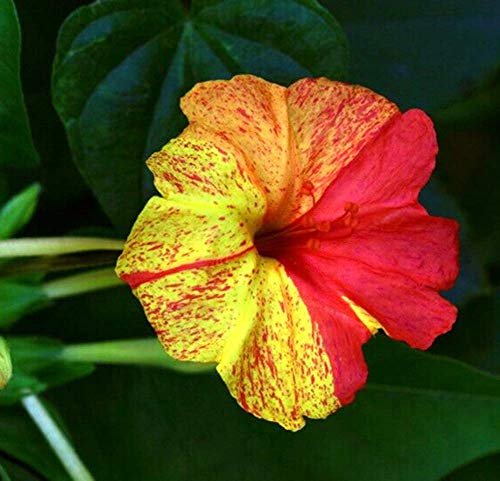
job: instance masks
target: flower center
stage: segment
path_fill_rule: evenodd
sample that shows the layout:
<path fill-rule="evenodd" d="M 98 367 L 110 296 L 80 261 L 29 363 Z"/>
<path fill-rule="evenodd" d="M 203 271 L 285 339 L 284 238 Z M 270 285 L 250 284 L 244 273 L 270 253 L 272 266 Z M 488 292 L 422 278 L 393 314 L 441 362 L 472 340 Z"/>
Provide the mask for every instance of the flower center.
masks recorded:
<path fill-rule="evenodd" d="M 275 257 L 286 248 L 305 248 L 311 250 L 319 250 L 321 247 L 321 242 L 325 240 L 330 239 L 349 236 L 358 224 L 358 219 L 359 205 L 352 202 L 346 202 L 344 206 L 344 213 L 332 220 L 321 220 L 317 221 L 314 217 L 312 210 L 282 230 L 264 233 L 260 236 L 257 232 L 254 243 L 260 255 L 268 257 Z"/>

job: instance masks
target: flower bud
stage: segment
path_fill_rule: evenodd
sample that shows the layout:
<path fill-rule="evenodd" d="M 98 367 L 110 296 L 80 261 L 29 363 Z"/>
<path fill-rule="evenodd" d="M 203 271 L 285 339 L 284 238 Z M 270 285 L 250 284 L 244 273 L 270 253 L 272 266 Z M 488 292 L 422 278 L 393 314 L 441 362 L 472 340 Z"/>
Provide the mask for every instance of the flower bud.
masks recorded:
<path fill-rule="evenodd" d="M 6 341 L 0 337 L 0 389 L 3 389 L 7 384 L 11 377 L 12 373 L 12 366 L 11 359 L 8 347 Z"/>

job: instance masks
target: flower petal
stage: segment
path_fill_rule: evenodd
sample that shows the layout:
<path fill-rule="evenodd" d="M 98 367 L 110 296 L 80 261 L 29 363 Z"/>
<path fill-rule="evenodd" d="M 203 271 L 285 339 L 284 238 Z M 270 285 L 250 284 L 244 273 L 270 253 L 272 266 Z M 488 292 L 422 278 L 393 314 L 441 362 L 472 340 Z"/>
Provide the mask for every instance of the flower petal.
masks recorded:
<path fill-rule="evenodd" d="M 216 212 L 203 213 L 203 208 L 195 204 L 184 205 L 178 201 L 174 202 L 154 196 L 147 204 L 138 218 L 128 238 L 124 249 L 117 262 L 116 273 L 133 288 L 142 283 L 179 271 L 206 265 L 224 263 L 227 259 L 242 255 L 253 248 L 252 234 L 241 220 L 237 213 L 226 212 L 224 221 L 220 221 L 220 214 Z"/>
<path fill-rule="evenodd" d="M 426 114 L 419 110 L 411 110 L 393 119 L 375 140 L 364 148 L 354 162 L 344 169 L 328 188 L 321 199 L 310 212 L 316 223 L 333 220 L 344 215 L 346 203 L 358 205 L 360 215 L 387 208 L 395 208 L 416 203 L 420 191 L 428 180 L 434 167 L 437 150 L 437 144 L 432 122 Z"/>
<path fill-rule="evenodd" d="M 198 123 L 220 135 L 242 150 L 247 160 L 247 167 L 254 172 L 267 198 L 268 208 L 262 230 L 266 232 L 283 228 L 312 207 L 339 172 L 356 157 L 358 153 L 398 111 L 397 107 L 386 99 L 363 87 L 349 85 L 324 79 L 304 79 L 294 84 L 288 89 L 249 75 L 239 75 L 228 81 L 211 81 L 198 84 L 184 97 L 181 103 L 184 112 L 192 123 Z"/>
<path fill-rule="evenodd" d="M 217 369 L 234 397 L 244 409 L 263 419 L 277 422 L 288 429 L 297 430 L 305 424 L 302 417 L 323 418 L 341 406 L 335 395 L 331 365 L 316 325 L 311 322 L 308 312 L 293 284 L 281 265 L 274 260 L 259 257 L 255 250 L 244 255 L 220 265 L 213 265 L 180 271 L 140 285 L 135 289 L 135 294 L 141 302 L 149 320 L 168 353 L 178 359 L 202 362 L 219 362 Z"/>
<path fill-rule="evenodd" d="M 332 81 L 325 78 L 317 79 L 302 79 L 288 88 L 288 110 L 291 125 L 295 138 L 301 185 L 299 196 L 294 202 L 293 220 L 308 211 L 342 170 L 353 161 L 360 151 L 376 137 L 384 126 L 399 112 L 397 106 L 381 96 L 364 87 Z"/>
<path fill-rule="evenodd" d="M 160 151 L 152 155 L 146 163 L 154 175 L 155 185 L 163 197 L 184 203 L 198 204 L 205 209 L 222 212 L 235 211 L 240 213 L 248 225 L 253 229 L 260 227 L 266 208 L 265 194 L 258 185 L 258 180 L 247 167 L 244 154 L 221 136 L 199 125 L 189 125 L 179 137 L 173 139 Z"/>
<path fill-rule="evenodd" d="M 139 283 L 182 269 L 191 268 L 202 262 L 217 262 L 242 254 L 252 247 L 254 233 L 260 225 L 266 209 L 264 196 L 239 163 L 240 154 L 229 145 L 200 129 L 190 127 L 178 138 L 173 140 L 150 159 L 149 164 L 155 175 L 156 185 L 166 198 L 153 197 L 138 218 L 126 243 L 125 248 L 117 263 L 117 273 L 133 287 Z"/>
<path fill-rule="evenodd" d="M 361 321 L 370 328 L 381 326 L 390 337 L 407 342 L 412 348 L 427 349 L 437 336 L 449 331 L 456 318 L 457 309 L 432 289 L 420 285 L 410 278 L 397 273 L 385 270 L 377 270 L 359 260 L 324 255 L 320 252 L 304 250 L 288 253 L 294 260 L 295 269 L 301 269 L 305 272 L 315 272 L 324 286 L 322 296 L 332 302 L 340 297 L 348 304 Z M 308 293 L 302 291 L 300 284 L 296 285 L 308 306 Z M 293 272 L 290 272 L 296 283 Z"/>
<path fill-rule="evenodd" d="M 365 385 L 368 373 L 361 346 L 371 338 L 370 329 L 360 321 L 349 307 L 347 303 L 340 298 L 342 294 L 337 285 L 331 279 L 321 260 L 314 258 L 312 264 L 308 263 L 306 268 L 303 262 L 309 262 L 309 258 L 301 256 L 300 252 L 296 252 L 287 257 L 283 258 L 281 262 L 286 262 L 286 270 L 297 289 L 310 315 L 313 324 L 320 334 L 332 368 L 334 387 L 334 393 L 342 405 L 352 402 L 357 391 Z"/>
<path fill-rule="evenodd" d="M 313 237 L 317 240 L 316 247 L 321 256 L 325 256 L 331 259 L 338 257 L 356 260 L 380 272 L 394 272 L 409 278 L 421 285 L 440 290 L 451 288 L 458 274 L 458 224 L 455 220 L 430 216 L 419 205 L 397 209 L 386 209 L 370 214 L 359 216 L 354 227 L 349 228 L 347 235 L 338 236 L 333 228 L 331 232 L 319 233 Z"/>
<path fill-rule="evenodd" d="M 330 361 L 323 346 L 323 342 L 316 324 L 312 323 L 307 310 L 297 290 L 281 264 L 272 259 L 262 258 L 258 260 L 246 298 L 239 308 L 240 316 L 238 324 L 230 336 L 217 369 L 228 386 L 229 390 L 243 408 L 258 417 L 277 422 L 287 429 L 298 430 L 304 425 L 303 415 L 313 418 L 324 418 L 341 406 L 334 392 L 334 383 Z"/>
<path fill-rule="evenodd" d="M 139 285 L 135 288 L 134 293 L 142 304 L 149 321 L 155 330 L 159 339 L 169 354 L 177 359 L 201 362 L 218 362 L 230 333 L 234 329 L 243 310 L 241 303 L 245 302 L 248 286 L 252 281 L 253 273 L 255 266 L 255 254 L 240 256 L 221 264 L 209 264 L 172 273 Z"/>
<path fill-rule="evenodd" d="M 271 229 L 278 225 L 281 218 L 287 217 L 288 201 L 295 187 L 296 167 L 294 158 L 289 151 L 289 126 L 286 102 L 286 89 L 280 86 L 250 75 L 239 75 L 228 81 L 210 81 L 197 84 L 181 101 L 181 108 L 192 124 L 199 124 L 229 141 L 243 152 L 245 156 L 247 169 L 254 172 L 267 198 L 268 207 L 264 224 L 266 229 Z"/>
<path fill-rule="evenodd" d="M 428 349 L 436 337 L 450 330 L 457 317 L 457 309 L 433 290 L 419 285 L 412 280 L 398 274 L 384 271 L 378 272 L 356 261 L 336 258 L 335 263 L 336 276 L 346 295 L 353 303 L 361 308 L 379 323 L 390 337 L 407 342 L 412 347 L 422 349 Z"/>

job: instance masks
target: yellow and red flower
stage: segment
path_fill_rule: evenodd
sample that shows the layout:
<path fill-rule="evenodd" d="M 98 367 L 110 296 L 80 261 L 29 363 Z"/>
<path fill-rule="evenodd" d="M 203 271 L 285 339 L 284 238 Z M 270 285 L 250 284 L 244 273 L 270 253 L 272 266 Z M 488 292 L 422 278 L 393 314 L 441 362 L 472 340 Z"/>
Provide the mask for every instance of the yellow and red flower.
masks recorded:
<path fill-rule="evenodd" d="M 147 161 L 162 197 L 152 197 L 138 218 L 116 267 L 119 276 L 131 285 L 166 351 L 176 359 L 217 363 L 217 369 L 238 403 L 250 413 L 296 431 L 304 425 L 303 416 L 321 419 L 353 400 L 355 393 L 366 383 L 367 373 L 361 347 L 378 329 L 417 348 L 427 349 L 436 337 L 452 328 L 457 310 L 436 292 L 451 287 L 458 273 L 457 222 L 430 216 L 417 200 L 434 167 L 437 145 L 432 122 L 420 109 L 401 113 L 393 103 L 367 89 L 324 79 L 303 79 L 286 88 L 246 74 L 229 81 L 213 81 L 197 84 L 180 102 L 190 124 L 183 132 Z"/>

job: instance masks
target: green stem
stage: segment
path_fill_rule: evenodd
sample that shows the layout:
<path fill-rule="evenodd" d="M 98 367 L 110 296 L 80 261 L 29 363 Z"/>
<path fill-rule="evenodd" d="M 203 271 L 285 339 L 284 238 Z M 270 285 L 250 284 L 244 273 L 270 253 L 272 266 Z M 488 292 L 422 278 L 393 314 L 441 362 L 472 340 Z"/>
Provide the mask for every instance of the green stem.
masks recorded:
<path fill-rule="evenodd" d="M 87 268 L 94 268 L 115 265 L 121 251 L 91 251 L 55 256 L 45 256 L 27 257 L 11 259 L 4 263 L 0 258 L 0 277 L 5 276 L 17 275 L 31 273 L 38 273 L 42 272 L 46 273 Z"/>
<path fill-rule="evenodd" d="M 51 238 L 25 238 L 4 240 L 0 241 L 0 258 L 6 258 L 32 256 L 57 255 L 87 251 L 112 250 L 123 250 L 124 245 L 124 241 L 113 239 L 82 237 L 53 237 Z"/>
<path fill-rule="evenodd" d="M 73 481 L 94 481 L 94 479 L 82 462 L 76 452 L 44 406 L 40 401 L 36 395 L 31 394 L 22 398 L 22 404 L 34 422 L 38 427 Z"/>
<path fill-rule="evenodd" d="M 109 341 L 105 342 L 70 345 L 63 347 L 57 356 L 61 360 L 69 362 L 86 362 L 102 364 L 112 364 L 119 365 L 121 364 L 151 366 L 165 368 L 187 373 L 192 373 L 212 371 L 214 366 L 212 363 L 199 363 L 176 360 L 166 354 L 157 339 L 134 339 L 130 340 Z"/>
<path fill-rule="evenodd" d="M 114 287 L 124 284 L 116 275 L 113 268 L 104 268 L 57 279 L 45 283 L 41 286 L 44 292 L 50 299 L 62 298 L 84 293 Z"/>

